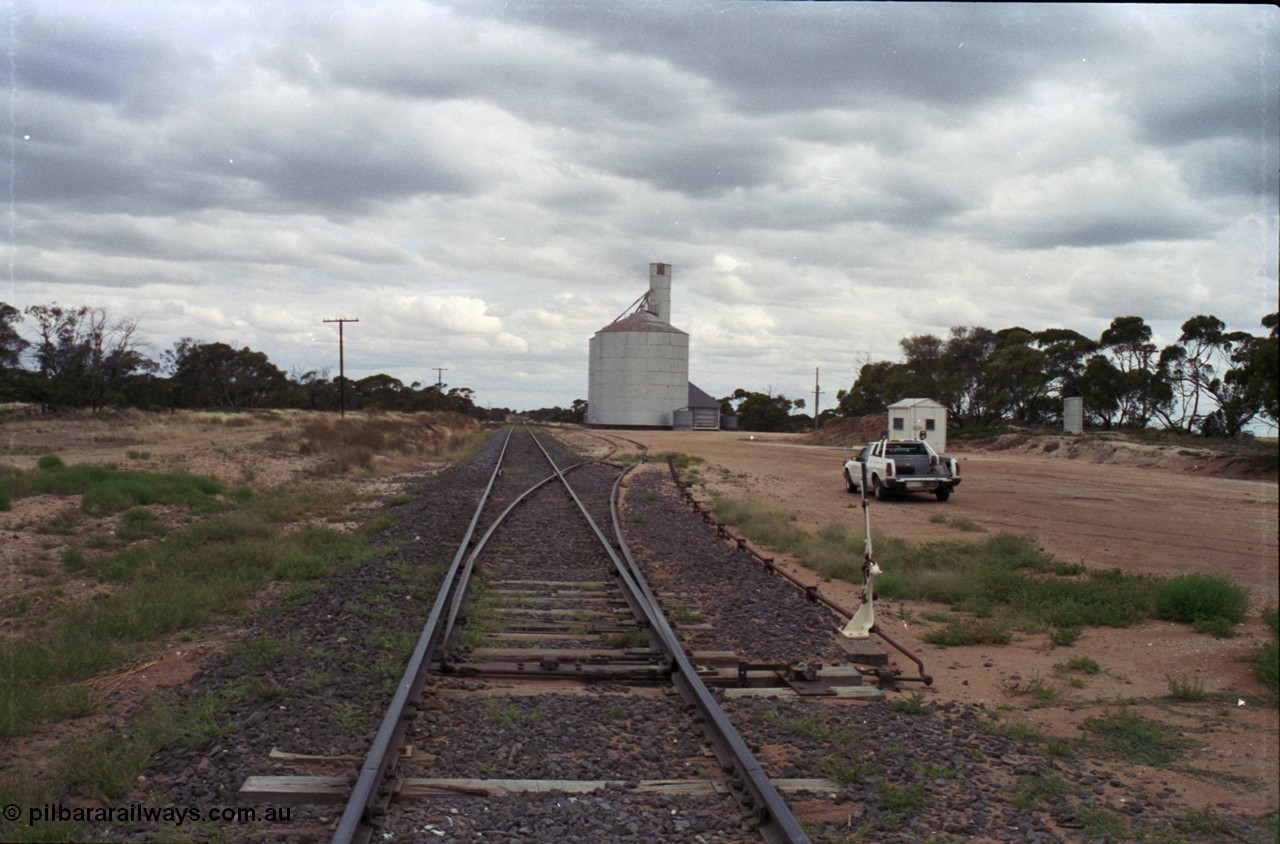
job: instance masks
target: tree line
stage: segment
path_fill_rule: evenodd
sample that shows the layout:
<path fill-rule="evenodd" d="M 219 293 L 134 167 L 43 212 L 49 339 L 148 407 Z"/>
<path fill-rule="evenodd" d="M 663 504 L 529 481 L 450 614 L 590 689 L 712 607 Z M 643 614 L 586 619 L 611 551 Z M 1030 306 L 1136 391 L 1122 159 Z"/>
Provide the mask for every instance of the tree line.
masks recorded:
<path fill-rule="evenodd" d="M 1002 424 L 1061 425 L 1064 397 L 1082 397 L 1087 425 L 1104 429 L 1140 429 L 1156 427 L 1184 433 L 1229 438 L 1238 436 L 1254 421 L 1277 423 L 1277 386 L 1280 355 L 1277 338 L 1277 313 L 1261 318 L 1262 334 L 1226 330 L 1224 322 L 1211 314 L 1187 319 L 1176 342 L 1159 349 L 1150 328 L 1139 316 L 1117 316 L 1096 340 L 1069 329 L 1056 328 L 1035 332 L 1018 326 L 995 331 L 980 327 L 953 327 L 945 339 L 932 334 L 913 335 L 899 341 L 904 360 L 865 362 L 850 389 L 837 390 L 837 405 L 819 413 L 819 424 L 831 418 L 885 415 L 889 404 L 905 398 L 931 398 L 947 406 L 949 427 L 974 429 Z M 736 415 L 741 430 L 779 432 L 812 430 L 814 423 L 802 399 L 792 400 L 771 390 L 756 392 L 740 388 L 720 400 L 723 415 Z"/>
<path fill-rule="evenodd" d="M 65 308 L 55 304 L 31 306 L 22 311 L 0 301 L 0 401 L 31 402 L 52 410 L 85 409 L 96 411 L 114 407 L 206 409 L 295 408 L 321 410 L 370 409 L 407 411 L 452 411 L 483 419 L 494 415 L 505 416 L 507 409 L 487 410 L 476 406 L 470 388 L 414 382 L 408 385 L 389 375 L 379 374 L 356 380 L 330 377 L 327 370 L 283 372 L 263 352 L 184 337 L 155 359 L 149 356 L 138 338 L 136 320 L 112 318 L 105 309 L 87 307 Z"/>
<path fill-rule="evenodd" d="M 1035 332 L 1017 326 L 996 331 L 978 327 L 953 327 L 946 339 L 929 334 L 910 336 L 899 341 L 905 360 L 871 362 L 862 366 L 850 391 L 839 390 L 836 414 L 849 417 L 885 413 L 888 404 L 906 397 L 929 397 L 947 406 L 950 426 L 988 426 L 1009 421 L 1029 425 L 1061 424 L 1063 398 L 1082 397 L 1086 424 L 1104 429 L 1157 427 L 1185 433 L 1228 438 L 1239 436 L 1252 421 L 1277 422 L 1277 384 L 1280 367 L 1276 312 L 1261 318 L 1262 334 L 1228 330 L 1215 315 L 1198 315 L 1184 322 L 1178 340 L 1160 349 L 1152 340 L 1152 329 L 1138 316 L 1117 316 L 1096 340 L 1069 329 L 1056 328 Z"/>
<path fill-rule="evenodd" d="M 818 418 L 883 415 L 891 402 L 910 397 L 933 398 L 946 406 L 951 427 L 983 427 L 1009 422 L 1031 425 L 1060 425 L 1064 397 L 1082 397 L 1087 424 L 1105 429 L 1158 427 L 1208 436 L 1237 437 L 1255 420 L 1277 423 L 1278 313 L 1261 318 L 1261 334 L 1227 330 L 1219 318 L 1202 314 L 1184 322 L 1179 339 L 1161 349 L 1153 342 L 1151 329 L 1140 316 L 1117 316 L 1096 340 L 1062 327 L 1035 332 L 1022 328 L 953 327 L 945 339 L 928 333 L 899 340 L 904 360 L 864 363 L 850 389 L 836 392 L 837 404 Z M 50 409 L 131 407 L 209 409 L 299 408 L 317 410 L 362 409 L 458 412 L 481 419 L 503 419 L 511 410 L 478 408 L 470 388 L 402 381 L 384 373 L 345 382 L 323 370 L 283 372 L 263 352 L 183 337 L 156 359 L 146 353 L 133 319 L 114 319 L 102 308 L 35 305 L 21 311 L 0 301 L 0 400 L 36 403 Z M 814 419 L 803 412 L 805 400 L 739 388 L 721 399 L 722 413 L 737 415 L 743 431 L 790 431 L 811 429 Z M 546 421 L 582 422 L 587 403 L 579 398 L 569 407 L 528 411 L 529 417 Z"/>

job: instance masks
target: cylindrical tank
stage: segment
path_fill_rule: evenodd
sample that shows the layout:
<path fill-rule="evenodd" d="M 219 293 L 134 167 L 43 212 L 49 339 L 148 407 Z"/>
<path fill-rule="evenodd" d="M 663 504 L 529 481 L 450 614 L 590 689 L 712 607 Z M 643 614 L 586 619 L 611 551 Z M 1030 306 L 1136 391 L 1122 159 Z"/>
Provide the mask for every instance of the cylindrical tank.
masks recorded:
<path fill-rule="evenodd" d="M 1083 399 L 1079 397 L 1068 397 L 1063 399 L 1063 411 L 1064 429 L 1065 433 L 1078 434 L 1083 433 Z"/>
<path fill-rule="evenodd" d="M 669 324 L 671 268 L 668 264 L 650 264 L 649 304 L 601 329 L 589 341 L 589 375 L 587 424 L 598 426 L 651 427 L 671 428 L 674 421 L 674 411 L 688 407 L 688 335 Z"/>

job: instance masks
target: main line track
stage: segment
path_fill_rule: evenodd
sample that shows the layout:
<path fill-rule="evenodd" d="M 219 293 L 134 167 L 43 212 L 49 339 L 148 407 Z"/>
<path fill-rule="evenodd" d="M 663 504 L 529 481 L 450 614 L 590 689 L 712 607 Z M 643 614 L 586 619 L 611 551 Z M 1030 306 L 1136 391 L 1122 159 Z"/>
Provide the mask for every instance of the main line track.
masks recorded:
<path fill-rule="evenodd" d="M 720 768 L 719 787 L 733 796 L 743 817 L 768 842 L 797 842 L 809 840 L 780 793 L 718 705 L 680 642 L 626 547 L 618 514 L 618 487 L 625 470 L 607 462 L 571 459 L 553 443 L 545 445 L 530 431 L 509 430 L 488 482 L 438 593 L 405 671 L 352 787 L 333 839 L 337 842 L 364 842 L 396 823 L 389 813 L 393 799 L 414 790 L 405 784 L 433 782 L 437 793 L 492 793 L 473 778 L 409 777 L 412 769 L 472 771 L 516 762 L 522 743 L 515 741 L 504 759 L 476 762 L 469 752 L 482 742 L 466 733 L 453 735 L 418 721 L 420 709 L 432 716 L 454 704 L 424 700 L 424 690 L 464 699 L 474 721 L 480 698 L 466 696 L 467 678 L 523 679 L 535 683 L 588 680 L 621 689 L 603 707 L 628 726 L 660 717 L 631 711 L 644 698 L 627 692 L 637 685 L 666 685 L 678 692 L 682 706 L 666 706 L 671 724 L 625 740 L 642 746 L 618 750 L 621 739 L 606 739 L 595 752 L 617 757 L 615 771 L 592 784 L 677 783 L 697 760 L 699 743 L 688 735 L 700 727 Z M 546 689 L 553 712 L 506 702 L 488 712 L 503 714 L 528 731 L 532 720 L 546 720 L 543 729 L 555 733 L 558 713 L 572 706 L 552 689 Z M 591 755 L 578 726 L 561 751 L 542 751 L 542 760 L 528 760 L 533 771 L 575 770 L 573 758 Z M 413 734 L 432 737 L 432 751 L 455 749 L 458 758 L 444 762 L 431 753 L 424 767 L 409 754 Z M 516 779 L 527 785 L 533 779 L 565 792 L 582 782 L 540 776 Z M 570 630 L 550 604 L 580 615 Z M 520 629 L 496 631 L 498 616 L 515 621 Z M 669 760 L 654 752 L 655 744 L 676 749 Z M 610 601 L 629 608 L 623 618 L 611 613 Z M 547 758 L 558 758 L 561 766 L 546 766 Z"/>

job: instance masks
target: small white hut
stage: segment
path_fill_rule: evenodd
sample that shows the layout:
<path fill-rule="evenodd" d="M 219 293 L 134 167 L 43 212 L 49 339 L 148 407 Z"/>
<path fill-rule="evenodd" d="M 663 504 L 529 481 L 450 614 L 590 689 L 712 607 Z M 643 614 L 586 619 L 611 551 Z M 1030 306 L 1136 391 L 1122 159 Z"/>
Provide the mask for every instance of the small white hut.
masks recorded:
<path fill-rule="evenodd" d="M 890 439 L 926 439 L 937 453 L 944 454 L 946 449 L 947 412 L 945 406 L 934 400 L 925 398 L 903 399 L 888 406 L 888 430 Z"/>

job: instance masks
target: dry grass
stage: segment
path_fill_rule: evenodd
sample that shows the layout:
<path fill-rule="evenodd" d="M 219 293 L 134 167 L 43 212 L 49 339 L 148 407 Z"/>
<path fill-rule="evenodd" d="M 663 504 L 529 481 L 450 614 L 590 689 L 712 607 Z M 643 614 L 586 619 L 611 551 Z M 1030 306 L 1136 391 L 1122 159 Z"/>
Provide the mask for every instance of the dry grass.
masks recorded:
<path fill-rule="evenodd" d="M 301 423 L 298 433 L 298 454 L 306 456 L 320 456 L 324 459 L 317 468 L 319 474 L 360 472 L 366 474 L 383 474 L 420 461 L 424 457 L 440 459 L 471 439 L 479 427 L 474 421 L 456 414 L 443 413 L 397 414 L 378 412 L 344 417 L 312 416 Z"/>
<path fill-rule="evenodd" d="M 0 736 L 6 736 L 7 770 L 0 778 L 0 804 L 36 805 L 56 799 L 70 784 L 109 801 L 129 788 L 151 751 L 174 741 L 204 741 L 222 700 L 180 712 L 154 702 L 160 671 L 175 679 L 187 676 L 224 643 L 216 623 L 241 616 L 256 601 L 286 585 L 323 577 L 372 553 L 368 532 L 349 529 L 367 519 L 356 510 L 397 491 L 397 479 L 370 481 L 457 458 L 483 442 L 485 434 L 473 420 L 452 414 L 349 414 L 343 419 L 295 410 L 240 413 L 145 413 L 45 415 L 0 413 L 0 488 L 52 475 L 139 479 L 146 486 L 177 477 L 219 478 L 217 514 L 187 502 L 84 507 L 91 493 L 78 484 L 14 495 L 0 511 L 0 567 L 17 573 L 0 584 Z M 138 713 L 127 735 L 103 727 L 126 710 Z M 41 840 L 69 840 L 75 830 L 50 827 Z M 0 836 L 7 840 L 24 831 L 0 821 Z M 40 750 L 16 755 L 17 736 Z M 45 758 L 63 760 L 50 768 Z"/>

